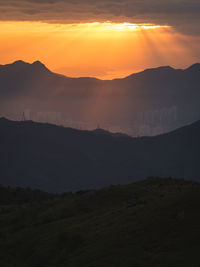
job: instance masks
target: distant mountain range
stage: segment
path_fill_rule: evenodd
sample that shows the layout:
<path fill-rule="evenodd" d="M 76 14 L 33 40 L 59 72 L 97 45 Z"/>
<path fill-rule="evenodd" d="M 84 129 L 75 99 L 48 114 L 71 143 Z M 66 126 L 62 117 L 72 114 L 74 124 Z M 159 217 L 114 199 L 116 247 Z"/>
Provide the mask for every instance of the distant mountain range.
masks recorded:
<path fill-rule="evenodd" d="M 31 121 L 19 122 L 8 120 L 1 117 L 0 122 L 0 184 L 36 188 L 51 192 L 63 192 L 65 191 L 98 188 L 113 184 L 125 184 L 150 176 L 168 176 L 200 180 L 200 160 L 199 156 L 200 140 L 200 121 L 169 133 L 153 137 L 147 137 L 133 138 L 125 135 L 115 134 L 99 129 L 95 131 L 82 131 L 48 124 L 36 123 Z"/>
<path fill-rule="evenodd" d="M 200 107 L 199 103 L 200 95 L 200 64 L 195 64 L 184 70 L 178 69 L 174 69 L 168 66 L 150 69 L 134 74 L 122 79 L 108 80 L 101 80 L 94 78 L 71 78 L 56 74 L 47 69 L 44 64 L 38 61 L 31 64 L 21 61 L 17 61 L 12 64 L 4 65 L 0 65 L 0 115 L 8 117 L 12 119 L 21 119 L 23 111 L 27 119 L 31 118 L 36 121 L 49 122 L 77 128 L 90 129 L 94 129 L 98 124 L 103 128 L 113 131 L 122 131 L 134 136 L 143 135 L 154 135 L 170 131 L 174 129 L 195 121 L 200 118 Z"/>

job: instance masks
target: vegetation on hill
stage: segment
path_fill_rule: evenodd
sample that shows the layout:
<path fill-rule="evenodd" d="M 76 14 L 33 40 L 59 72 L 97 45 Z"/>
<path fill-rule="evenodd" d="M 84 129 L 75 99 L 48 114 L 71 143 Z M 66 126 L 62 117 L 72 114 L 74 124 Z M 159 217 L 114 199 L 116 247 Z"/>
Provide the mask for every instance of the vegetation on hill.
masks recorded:
<path fill-rule="evenodd" d="M 128 185 L 118 186 L 112 186 L 96 191 L 91 190 L 74 193 L 67 193 L 38 201 L 16 204 L 11 200 L 10 205 L 4 205 L 1 201 L 0 212 L 0 258 L 1 266 L 8 267 L 89 267 L 148 267 L 178 267 L 195 267 L 200 265 L 199 253 L 200 249 L 200 215 L 199 211 L 200 201 L 200 184 L 183 180 L 151 178 Z M 30 194 L 34 193 L 28 190 Z"/>
<path fill-rule="evenodd" d="M 7 186 L 7 187 L 0 185 L 0 205 L 19 204 L 41 201 L 43 201 L 51 198 L 55 195 L 49 193 L 38 190 L 34 190 L 30 188 L 26 188 L 14 187 Z"/>

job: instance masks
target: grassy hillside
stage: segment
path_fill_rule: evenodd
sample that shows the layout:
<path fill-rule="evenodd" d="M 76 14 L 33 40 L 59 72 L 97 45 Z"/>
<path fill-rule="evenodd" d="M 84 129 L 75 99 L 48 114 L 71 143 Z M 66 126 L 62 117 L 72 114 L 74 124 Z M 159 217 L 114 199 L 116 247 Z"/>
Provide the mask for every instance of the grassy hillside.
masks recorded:
<path fill-rule="evenodd" d="M 200 184 L 181 180 L 150 178 L 143 181 L 124 186 L 113 186 L 97 191 L 80 191 L 75 194 L 68 193 L 44 200 L 15 205 L 0 205 L 0 258 L 1 266 L 8 267 L 51 267 L 55 266 L 82 267 L 135 267 L 155 267 L 159 266 L 166 267 L 195 267 L 200 265 L 199 253 L 200 249 L 200 215 L 199 211 L 200 203 Z"/>
<path fill-rule="evenodd" d="M 39 201 L 43 201 L 54 197 L 55 195 L 45 192 L 38 190 L 34 190 L 30 188 L 26 188 L 14 187 L 7 186 L 7 187 L 0 185 L 0 205 L 20 204 L 35 202 Z"/>

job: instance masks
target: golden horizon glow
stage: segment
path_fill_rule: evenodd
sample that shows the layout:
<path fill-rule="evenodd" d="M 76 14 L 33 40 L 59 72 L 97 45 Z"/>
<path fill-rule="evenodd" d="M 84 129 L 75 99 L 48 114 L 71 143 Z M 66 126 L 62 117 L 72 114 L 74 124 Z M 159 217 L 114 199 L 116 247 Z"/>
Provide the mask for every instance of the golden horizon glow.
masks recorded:
<path fill-rule="evenodd" d="M 0 38 L 0 47 L 1 51 L 0 58 L 0 64 L 6 64 L 20 59 L 28 62 L 32 62 L 38 60 L 42 61 L 47 67 L 56 72 L 72 77 L 90 76 L 102 79 L 110 79 L 124 77 L 132 73 L 151 67 L 156 67 L 160 65 L 171 65 L 177 67 L 184 67 L 196 61 L 197 55 L 200 50 L 199 37 L 189 37 L 176 33 L 174 29 L 168 25 L 142 24 L 137 24 L 126 22 L 121 23 L 111 22 L 92 22 L 72 24 L 58 24 L 40 22 L 20 21 L 17 22 L 11 21 L 0 22 L 1 33 Z"/>
<path fill-rule="evenodd" d="M 131 31 L 144 30 L 153 29 L 166 28 L 170 28 L 170 26 L 166 25 L 145 24 L 136 24 L 125 22 L 121 23 L 105 22 L 95 22 L 91 23 L 84 23 L 79 25 L 96 26 L 96 28 L 103 31 L 103 30 L 118 31 Z"/>
<path fill-rule="evenodd" d="M 102 32 L 111 31 L 115 32 L 128 31 L 155 30 L 162 29 L 171 29 L 171 26 L 167 25 L 143 24 L 137 24 L 125 22 L 121 23 L 107 22 L 89 22 L 73 24 L 61 24 L 55 23 L 57 24 L 42 22 L 19 21 L 12 22 L 14 21 L 2 21 L 0 22 L 1 32 L 11 32 L 9 33 L 19 32 L 23 33 L 24 32 L 29 32 L 36 33 L 41 31 L 54 32 L 58 31 L 61 32 L 65 32 L 67 31 L 72 32 L 81 31 L 86 31 L 90 32 L 91 31 Z"/>

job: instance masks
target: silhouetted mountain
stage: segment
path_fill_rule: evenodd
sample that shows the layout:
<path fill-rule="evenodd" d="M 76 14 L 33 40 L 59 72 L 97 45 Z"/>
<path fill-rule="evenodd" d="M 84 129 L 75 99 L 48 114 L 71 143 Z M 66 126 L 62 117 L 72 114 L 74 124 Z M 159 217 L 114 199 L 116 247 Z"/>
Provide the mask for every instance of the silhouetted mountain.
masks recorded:
<path fill-rule="evenodd" d="M 40 71 L 49 71 L 44 64 L 39 61 L 36 61 L 31 64 L 25 62 L 21 60 L 18 60 L 11 64 L 1 65 L 0 66 L 0 70 L 3 71 L 22 71 L 20 70 L 27 71 L 29 69 L 31 71 L 35 70 L 33 69 Z"/>
<path fill-rule="evenodd" d="M 195 121 L 200 118 L 200 107 L 199 103 L 200 95 L 200 64 L 195 64 L 185 70 L 178 69 L 174 69 L 168 66 L 145 70 L 139 73 L 133 74 L 123 79 L 117 79 L 109 81 L 105 81 L 92 78 L 71 78 L 56 74 L 50 71 L 41 63 L 37 61 L 32 64 L 26 63 L 22 61 L 18 61 L 12 64 L 0 66 L 0 112 L 1 116 L 6 116 L 13 119 L 19 119 L 23 111 L 28 110 L 27 117 L 37 121 L 61 124 L 75 128 L 80 127 L 87 129 L 94 129 L 98 122 L 103 128 L 118 131 L 122 131 L 135 136 L 140 135 L 153 135 L 170 131 L 174 129 Z"/>
<path fill-rule="evenodd" d="M 200 146 L 200 121 L 167 134 L 151 137 L 132 138 L 125 135 L 118 135 L 106 133 L 99 131 L 83 131 L 47 124 L 35 123 L 31 121 L 21 122 L 11 121 L 4 119 L 0 119 L 0 182 L 1 184 L 36 188 L 52 192 L 56 192 L 94 188 L 97 188 L 112 184 L 123 184 L 127 183 L 150 176 L 169 176 L 200 180 L 199 148 Z"/>
<path fill-rule="evenodd" d="M 172 73 L 174 73 L 175 69 L 169 66 L 160 66 L 162 67 L 147 69 L 141 72 L 134 74 L 132 74 L 125 78 L 126 79 L 130 79 L 147 77 L 152 78 L 150 77 L 157 76 L 155 77 L 159 78 L 161 74 L 161 76 L 165 75 L 164 76 L 168 75 Z"/>
<path fill-rule="evenodd" d="M 98 128 L 94 130 L 93 131 L 93 132 L 104 135 L 110 135 L 108 136 L 118 137 L 116 136 L 120 137 L 118 136 L 125 137 L 129 137 L 129 136 L 123 133 L 120 133 L 116 132 L 118 133 L 113 133 L 103 129 L 99 128 Z"/>
<path fill-rule="evenodd" d="M 194 64 L 185 70 L 187 72 L 198 72 L 199 75 L 200 67 L 200 63 L 195 63 L 197 64 Z"/>

